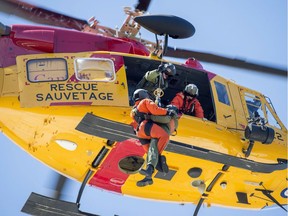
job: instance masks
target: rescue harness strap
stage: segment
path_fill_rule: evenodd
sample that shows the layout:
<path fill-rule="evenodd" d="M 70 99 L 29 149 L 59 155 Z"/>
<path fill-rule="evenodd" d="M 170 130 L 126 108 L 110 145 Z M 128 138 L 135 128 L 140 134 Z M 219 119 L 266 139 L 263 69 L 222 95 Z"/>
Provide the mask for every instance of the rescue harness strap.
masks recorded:
<path fill-rule="evenodd" d="M 186 94 L 184 94 L 183 105 L 179 111 L 182 113 L 189 115 L 192 115 L 194 111 L 195 102 L 195 98 L 194 98 L 191 100 L 192 104 L 191 102 L 191 107 L 187 110 L 185 110 L 185 109 L 187 102 L 189 107 L 189 102 Z"/>
<path fill-rule="evenodd" d="M 134 107 L 133 109 L 134 117 L 135 121 L 137 122 L 138 126 L 142 123 L 142 121 L 150 119 L 149 114 L 143 112 L 139 112 L 137 108 L 138 107 Z"/>

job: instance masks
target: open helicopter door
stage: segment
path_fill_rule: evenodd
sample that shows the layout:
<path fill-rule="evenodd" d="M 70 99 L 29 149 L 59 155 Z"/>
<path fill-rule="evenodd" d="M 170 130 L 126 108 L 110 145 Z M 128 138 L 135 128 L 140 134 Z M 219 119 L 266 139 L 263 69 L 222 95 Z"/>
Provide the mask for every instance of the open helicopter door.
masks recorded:
<path fill-rule="evenodd" d="M 91 105 L 118 106 L 129 106 L 127 83 L 123 64 L 118 63 L 116 58 L 108 54 L 84 53 L 69 54 L 63 53 L 57 54 L 46 54 L 28 55 L 17 57 L 18 77 L 19 83 L 21 107 L 50 106 Z"/>
<path fill-rule="evenodd" d="M 216 109 L 216 114 L 217 124 L 229 128 L 235 128 L 236 126 L 236 120 L 234 108 L 231 93 L 228 84 L 227 80 L 221 77 L 217 76 L 215 76 L 211 82 L 211 87 L 213 92 L 215 105 Z"/>

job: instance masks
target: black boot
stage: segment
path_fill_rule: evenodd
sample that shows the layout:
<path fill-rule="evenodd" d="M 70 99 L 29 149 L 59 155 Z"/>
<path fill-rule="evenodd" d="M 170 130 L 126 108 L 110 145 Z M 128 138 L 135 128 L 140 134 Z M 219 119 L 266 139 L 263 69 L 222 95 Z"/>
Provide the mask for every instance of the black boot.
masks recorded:
<path fill-rule="evenodd" d="M 161 163 L 161 155 L 158 156 L 158 161 L 156 167 L 155 166 L 156 170 L 158 170 L 159 172 L 163 172 L 163 171 Z"/>
<path fill-rule="evenodd" d="M 169 168 L 166 162 L 166 157 L 164 156 L 159 155 L 158 160 L 158 164 L 157 162 L 156 169 L 160 172 L 164 172 L 166 175 L 169 171 Z"/>
<path fill-rule="evenodd" d="M 153 179 L 150 177 L 145 177 L 145 178 L 137 182 L 137 186 L 139 187 L 143 187 L 148 185 L 152 185 L 153 183 Z"/>
<path fill-rule="evenodd" d="M 166 162 L 166 157 L 162 155 L 158 158 L 161 159 L 157 162 L 159 163 L 160 162 L 162 170 L 162 173 L 163 171 L 166 175 L 169 171 L 169 168 Z"/>
<path fill-rule="evenodd" d="M 151 177 L 154 171 L 154 167 L 150 164 L 148 165 L 146 170 L 142 169 L 139 171 L 139 173 L 146 176 L 147 177 Z"/>

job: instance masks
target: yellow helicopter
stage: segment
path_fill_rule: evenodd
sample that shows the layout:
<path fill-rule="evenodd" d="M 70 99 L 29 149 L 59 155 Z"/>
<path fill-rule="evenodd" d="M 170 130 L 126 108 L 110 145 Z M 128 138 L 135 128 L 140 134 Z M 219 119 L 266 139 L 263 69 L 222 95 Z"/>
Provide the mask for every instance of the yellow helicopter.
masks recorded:
<path fill-rule="evenodd" d="M 267 205 L 277 204 L 281 208 L 287 197 L 287 183 L 286 179 L 287 165 L 287 130 L 277 115 L 269 98 L 256 91 L 238 85 L 204 69 L 196 59 L 188 59 L 184 64 L 170 61 L 177 67 L 177 75 L 171 81 L 161 101 L 168 104 L 176 93 L 184 88 L 185 84 L 192 82 L 198 85 L 201 93 L 198 99 L 202 102 L 207 121 L 190 116 L 183 116 L 180 121 L 177 135 L 171 138 L 170 142 L 164 152 L 168 160 L 170 171 L 167 176 L 160 173 L 155 174 L 155 183 L 152 187 L 138 188 L 135 183 L 139 178 L 138 171 L 144 163 L 144 153 L 129 125 L 131 119 L 129 115 L 132 105 L 131 96 L 137 83 L 148 70 L 155 69 L 162 62 L 169 62 L 162 57 L 173 51 L 165 46 L 161 47 L 148 41 L 134 42 L 134 32 L 126 29 L 133 38 L 121 38 L 121 33 L 104 27 L 97 28 L 97 23 L 94 19 L 88 30 L 97 34 L 97 41 L 113 47 L 112 51 L 103 46 L 103 50 L 71 51 L 71 44 L 61 41 L 56 45 L 54 38 L 68 35 L 73 39 L 85 40 L 91 43 L 92 33 L 85 33 L 47 27 L 23 26 L 3 26 L 1 40 L 8 41 L 8 46 L 3 48 L 5 55 L 13 43 L 17 57 L 15 64 L 1 66 L 1 126 L 1 131 L 27 152 L 63 175 L 83 183 L 75 205 L 79 206 L 82 192 L 86 184 L 123 194 L 151 199 L 193 203 L 198 205 L 193 215 L 197 214 L 202 203 L 232 207 L 259 209 Z M 186 21 L 173 16 L 142 16 L 126 9 L 129 20 L 134 17 L 136 28 L 143 26 L 158 35 L 159 26 L 165 27 L 165 23 L 174 21 L 179 25 L 186 25 Z M 253 118 L 252 110 L 257 108 L 258 118 Z M 38 203 L 43 197 L 32 194 Z M 185 37 L 186 31 L 173 37 Z M 53 52 L 56 47 L 67 52 Z M 17 1 L 2 1 L 12 5 Z M 148 25 L 155 22 L 158 28 Z M 88 44 L 80 43 L 81 48 Z M 152 46 L 153 56 L 149 51 Z M 166 35 L 171 35 L 168 29 Z M 255 104 L 249 107 L 249 102 Z"/>

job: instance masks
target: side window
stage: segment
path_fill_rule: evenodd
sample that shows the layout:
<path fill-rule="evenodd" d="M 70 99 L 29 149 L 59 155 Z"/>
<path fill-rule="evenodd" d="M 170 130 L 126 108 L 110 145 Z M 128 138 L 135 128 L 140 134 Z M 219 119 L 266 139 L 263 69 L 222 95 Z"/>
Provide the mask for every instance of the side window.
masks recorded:
<path fill-rule="evenodd" d="M 225 85 L 223 85 L 223 84 L 216 81 L 214 81 L 214 82 L 216 89 L 219 102 L 223 103 L 229 106 L 230 106 L 230 101 L 229 99 L 227 90 Z"/>
<path fill-rule="evenodd" d="M 111 59 L 95 58 L 76 58 L 74 62 L 75 73 L 76 77 L 79 81 L 90 81 L 107 82 L 111 82 L 115 81 L 116 77 L 114 65 L 113 61 Z"/>
<path fill-rule="evenodd" d="M 67 63 L 65 59 L 59 58 L 47 58 L 45 59 L 36 59 L 28 60 L 26 64 L 27 76 L 28 80 L 33 83 L 44 82 L 59 81 L 63 81 L 68 79 L 68 72 Z"/>

